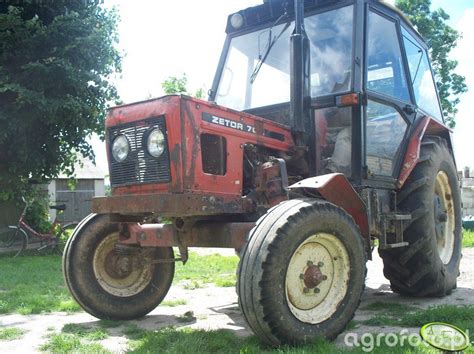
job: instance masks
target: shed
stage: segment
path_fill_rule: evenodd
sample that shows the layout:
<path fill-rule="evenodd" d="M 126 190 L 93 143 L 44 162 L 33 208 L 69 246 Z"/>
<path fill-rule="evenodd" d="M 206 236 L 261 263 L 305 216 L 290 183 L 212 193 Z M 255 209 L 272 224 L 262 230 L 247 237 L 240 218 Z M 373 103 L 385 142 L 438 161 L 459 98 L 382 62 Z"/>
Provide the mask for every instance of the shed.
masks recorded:
<path fill-rule="evenodd" d="M 66 210 L 57 219 L 63 223 L 74 222 L 78 222 L 91 213 L 91 201 L 94 196 L 105 196 L 105 171 L 98 166 L 93 164 L 89 159 L 85 159 L 75 166 L 75 178 L 77 182 L 74 189 L 69 188 L 69 178 L 65 174 L 61 174 L 48 185 L 48 191 L 50 198 L 52 204 L 66 204 Z M 50 210 L 50 215 L 53 220 L 56 215 L 56 210 Z"/>

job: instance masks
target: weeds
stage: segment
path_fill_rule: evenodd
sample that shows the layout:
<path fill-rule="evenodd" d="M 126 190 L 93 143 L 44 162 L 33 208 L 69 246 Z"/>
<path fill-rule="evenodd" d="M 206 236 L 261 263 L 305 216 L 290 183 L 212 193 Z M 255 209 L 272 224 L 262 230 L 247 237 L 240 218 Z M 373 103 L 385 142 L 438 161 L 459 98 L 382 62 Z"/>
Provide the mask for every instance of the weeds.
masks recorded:
<path fill-rule="evenodd" d="M 0 329 L 0 340 L 5 341 L 9 341 L 18 339 L 22 338 L 26 331 L 22 329 L 14 327 L 12 327 L 8 328 Z"/>

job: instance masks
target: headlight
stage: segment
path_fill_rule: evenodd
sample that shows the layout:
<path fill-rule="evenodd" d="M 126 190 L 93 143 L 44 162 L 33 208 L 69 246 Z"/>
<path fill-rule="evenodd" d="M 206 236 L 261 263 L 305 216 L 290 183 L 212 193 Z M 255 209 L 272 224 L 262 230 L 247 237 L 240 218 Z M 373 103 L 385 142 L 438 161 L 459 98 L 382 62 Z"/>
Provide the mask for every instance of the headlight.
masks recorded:
<path fill-rule="evenodd" d="M 149 134 L 147 140 L 147 148 L 150 155 L 156 158 L 160 157 L 163 153 L 165 149 L 165 137 L 163 133 L 160 128 L 154 128 Z"/>
<path fill-rule="evenodd" d="M 239 29 L 244 24 L 244 20 L 243 16 L 239 13 L 236 13 L 232 15 L 230 19 L 231 26 L 235 29 Z"/>
<path fill-rule="evenodd" d="M 128 155 L 130 150 L 130 146 L 127 138 L 123 135 L 118 135 L 113 142 L 112 147 L 112 154 L 114 159 L 118 162 L 122 162 L 126 159 Z"/>

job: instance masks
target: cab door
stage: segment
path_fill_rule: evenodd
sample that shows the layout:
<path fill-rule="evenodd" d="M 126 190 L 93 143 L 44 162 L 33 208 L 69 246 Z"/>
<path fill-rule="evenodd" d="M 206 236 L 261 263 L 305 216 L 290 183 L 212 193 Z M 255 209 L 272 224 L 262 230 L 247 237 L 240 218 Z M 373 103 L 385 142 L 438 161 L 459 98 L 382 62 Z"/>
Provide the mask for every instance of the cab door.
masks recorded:
<path fill-rule="evenodd" d="M 364 87 L 367 99 L 364 106 L 365 150 L 365 163 L 367 179 L 372 180 L 384 181 L 390 184 L 394 183 L 399 171 L 400 160 L 403 153 L 403 141 L 414 118 L 415 112 L 406 67 L 403 44 L 401 40 L 400 25 L 397 20 L 379 11 L 374 7 L 368 7 L 366 18 L 365 72 Z"/>

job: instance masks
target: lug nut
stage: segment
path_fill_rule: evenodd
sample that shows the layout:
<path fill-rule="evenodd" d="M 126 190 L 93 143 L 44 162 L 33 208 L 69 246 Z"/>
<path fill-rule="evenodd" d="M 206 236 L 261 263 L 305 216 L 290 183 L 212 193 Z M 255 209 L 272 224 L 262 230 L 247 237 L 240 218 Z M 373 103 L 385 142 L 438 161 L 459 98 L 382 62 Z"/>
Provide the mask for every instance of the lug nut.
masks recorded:
<path fill-rule="evenodd" d="M 303 280 L 304 278 L 304 274 L 302 273 L 299 275 L 299 279 Z"/>
<path fill-rule="evenodd" d="M 309 288 L 305 287 L 303 290 L 304 293 L 309 293 Z"/>
<path fill-rule="evenodd" d="M 314 291 L 314 293 L 319 293 L 320 291 L 320 289 L 319 288 L 315 288 Z"/>
<path fill-rule="evenodd" d="M 327 276 L 325 275 L 323 275 L 322 278 L 323 281 L 327 280 Z"/>
<path fill-rule="evenodd" d="M 318 267 L 323 267 L 324 265 L 324 263 L 322 262 L 318 262 Z"/>
<path fill-rule="evenodd" d="M 307 261 L 307 266 L 309 267 L 313 266 L 313 262 L 311 261 Z"/>

